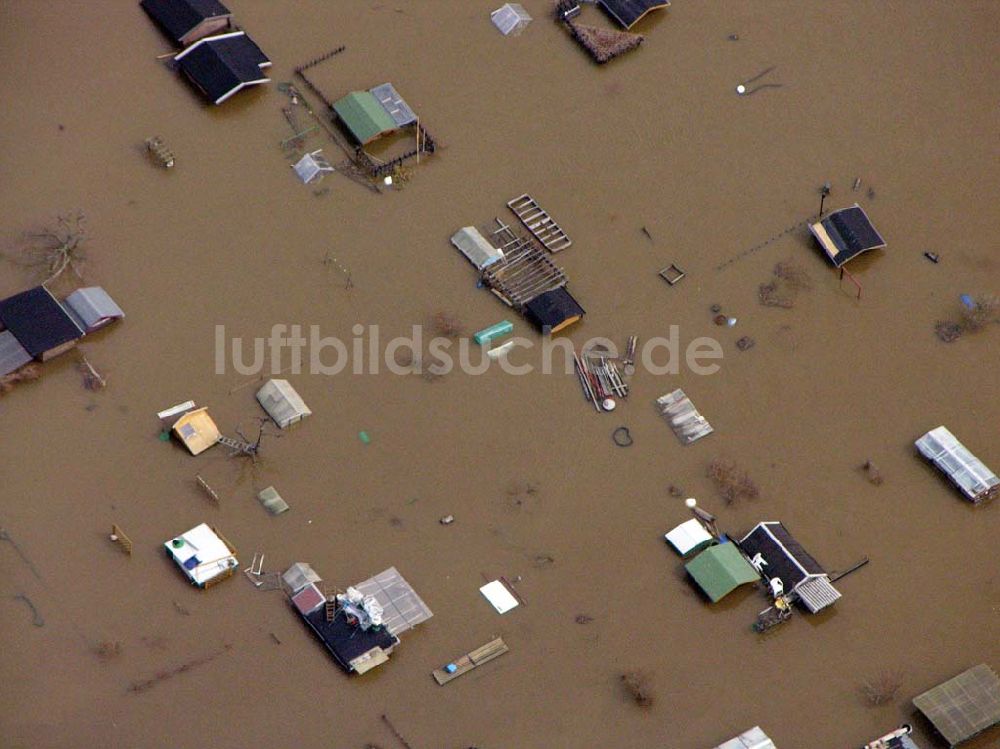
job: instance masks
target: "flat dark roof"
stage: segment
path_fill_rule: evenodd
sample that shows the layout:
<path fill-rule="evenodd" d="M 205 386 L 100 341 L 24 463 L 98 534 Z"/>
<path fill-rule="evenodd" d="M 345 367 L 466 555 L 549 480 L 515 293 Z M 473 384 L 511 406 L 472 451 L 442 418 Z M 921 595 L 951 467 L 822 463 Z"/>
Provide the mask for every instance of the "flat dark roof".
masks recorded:
<path fill-rule="evenodd" d="M 62 344 L 81 338 L 84 334 L 63 307 L 45 287 L 39 286 L 0 301 L 0 325 L 8 329 L 17 340 L 32 357 L 36 357 Z"/>
<path fill-rule="evenodd" d="M 177 42 L 204 20 L 231 15 L 229 9 L 218 0 L 141 0 L 140 5 L 157 25 L 173 40 Z"/>
<path fill-rule="evenodd" d="M 378 631 L 371 629 L 365 631 L 348 623 L 344 614 L 340 610 L 335 616 L 333 622 L 327 622 L 325 606 L 321 606 L 307 614 L 300 614 L 307 625 L 320 640 L 341 667 L 347 671 L 351 671 L 350 662 L 375 647 L 388 650 L 398 643 L 399 639 L 389 633 L 385 626 Z"/>

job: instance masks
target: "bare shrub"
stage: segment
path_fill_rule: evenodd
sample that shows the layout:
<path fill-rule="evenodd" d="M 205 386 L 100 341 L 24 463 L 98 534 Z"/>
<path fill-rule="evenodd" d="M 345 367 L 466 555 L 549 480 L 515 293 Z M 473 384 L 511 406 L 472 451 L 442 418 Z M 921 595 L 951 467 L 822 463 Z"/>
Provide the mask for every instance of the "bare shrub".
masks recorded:
<path fill-rule="evenodd" d="M 785 260 L 776 264 L 773 270 L 773 274 L 776 279 L 780 279 L 789 288 L 795 290 L 808 290 L 812 288 L 812 280 L 808 273 L 798 264 L 790 260 Z"/>
<path fill-rule="evenodd" d="M 83 267 L 86 257 L 81 246 L 87 237 L 85 226 L 86 220 L 82 212 L 78 211 L 70 214 L 58 215 L 54 225 L 48 226 L 39 231 L 27 235 L 28 246 L 23 250 L 23 264 L 38 271 L 43 278 L 43 284 L 56 279 L 68 268 L 72 269 L 79 279 L 83 277 Z"/>
<path fill-rule="evenodd" d="M 735 463 L 716 458 L 709 464 L 706 476 L 714 482 L 721 496 L 727 504 L 732 504 L 741 499 L 755 499 L 759 497 L 759 490 L 747 472 L 737 467 Z"/>
<path fill-rule="evenodd" d="M 945 342 L 952 342 L 961 337 L 963 330 L 962 326 L 958 323 L 951 321 L 938 321 L 935 326 L 935 333 L 939 339 Z"/>
<path fill-rule="evenodd" d="M 626 692 L 638 706 L 645 708 L 652 706 L 654 699 L 649 684 L 649 678 L 645 673 L 637 670 L 630 670 L 620 675 L 621 682 Z"/>
<path fill-rule="evenodd" d="M 123 644 L 119 641 L 112 641 L 106 640 L 98 643 L 92 647 L 92 651 L 99 660 L 106 662 L 118 657 L 123 653 Z"/>
<path fill-rule="evenodd" d="M 28 363 L 19 369 L 4 376 L 0 377 L 0 396 L 8 394 L 14 387 L 17 383 L 33 381 L 39 379 L 41 375 L 41 369 L 37 363 Z"/>
<path fill-rule="evenodd" d="M 878 486 L 882 484 L 884 480 L 879 469 L 871 460 L 867 460 L 861 467 L 865 473 L 868 480 L 873 485 Z"/>
<path fill-rule="evenodd" d="M 1000 297 L 994 296 L 980 295 L 974 299 L 972 308 L 963 306 L 961 313 L 961 319 L 960 324 L 965 332 L 978 332 L 991 323 L 1000 321 Z"/>
<path fill-rule="evenodd" d="M 799 265 L 791 260 L 784 260 L 775 265 L 772 272 L 772 278 L 767 282 L 760 285 L 758 291 L 759 300 L 762 305 L 783 308 L 792 308 L 797 294 L 802 290 L 808 290 L 812 288 L 812 280 L 808 273 Z"/>
<path fill-rule="evenodd" d="M 440 335 L 451 338 L 455 338 L 459 336 L 464 332 L 465 328 L 464 324 L 457 314 L 448 311 L 440 310 L 434 314 L 433 321 L 435 331 Z"/>
<path fill-rule="evenodd" d="M 869 706 L 879 706 L 890 702 L 894 699 L 902 685 L 902 674 L 895 670 L 883 670 L 863 682 L 859 687 L 862 697 Z"/>

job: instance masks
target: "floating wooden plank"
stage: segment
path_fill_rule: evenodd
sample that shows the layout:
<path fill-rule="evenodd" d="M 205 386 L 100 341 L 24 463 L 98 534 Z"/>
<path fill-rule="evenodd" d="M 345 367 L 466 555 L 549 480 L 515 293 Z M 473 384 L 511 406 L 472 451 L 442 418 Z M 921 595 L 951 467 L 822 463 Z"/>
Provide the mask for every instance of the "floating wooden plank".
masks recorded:
<path fill-rule="evenodd" d="M 670 285 L 673 286 L 686 276 L 685 272 L 675 264 L 671 264 L 660 270 L 658 274 Z"/>
<path fill-rule="evenodd" d="M 532 235 L 548 250 L 553 253 L 566 249 L 573 243 L 563 230 L 539 204 L 529 194 L 524 194 L 511 200 L 506 203 Z"/>
<path fill-rule="evenodd" d="M 667 420 L 678 439 L 685 445 L 690 444 L 713 432 L 713 428 L 710 424 L 698 411 L 682 389 L 678 389 L 659 398 L 656 402 L 662 416 Z"/>
<path fill-rule="evenodd" d="M 435 670 L 431 673 L 439 685 L 443 685 L 464 674 L 510 651 L 501 637 L 498 637 L 447 665 L 456 667 L 450 672 L 444 668 Z"/>
<path fill-rule="evenodd" d="M 127 555 L 131 556 L 133 547 L 133 543 L 120 527 L 113 523 L 111 533 L 109 538 L 114 543 Z"/>

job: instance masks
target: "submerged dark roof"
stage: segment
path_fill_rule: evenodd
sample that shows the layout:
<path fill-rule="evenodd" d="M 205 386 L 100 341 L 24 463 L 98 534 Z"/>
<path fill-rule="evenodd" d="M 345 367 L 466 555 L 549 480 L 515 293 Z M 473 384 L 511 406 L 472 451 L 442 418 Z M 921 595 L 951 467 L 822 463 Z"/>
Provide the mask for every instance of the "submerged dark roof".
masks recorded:
<path fill-rule="evenodd" d="M 651 10 L 670 6 L 669 0 L 598 0 L 599 4 L 620 24 L 627 29 L 633 25 L 644 15 Z"/>
<path fill-rule="evenodd" d="M 235 32 L 202 39 L 174 58 L 181 69 L 210 100 L 219 104 L 244 86 L 268 80 L 262 68 L 270 65 L 270 61 L 257 45 L 243 32 Z"/>
<path fill-rule="evenodd" d="M 824 230 L 818 233 L 815 223 L 810 228 L 836 267 L 840 267 L 854 257 L 869 250 L 885 247 L 885 241 L 872 224 L 865 212 L 858 204 L 851 207 L 832 212 L 817 224 Z"/>
<path fill-rule="evenodd" d="M 543 333 L 546 329 L 555 330 L 571 319 L 583 316 L 585 311 L 563 286 L 541 294 L 525 304 L 523 311 L 525 317 Z"/>
<path fill-rule="evenodd" d="M 321 641 L 340 666 L 348 671 L 352 670 L 350 662 L 375 647 L 380 647 L 385 650 L 389 650 L 399 642 L 399 638 L 389 633 L 386 627 L 382 627 L 377 631 L 373 628 L 365 631 L 348 623 L 342 611 L 338 611 L 332 623 L 327 621 L 324 605 L 319 607 L 310 612 L 301 615 L 304 621 Z"/>
<path fill-rule="evenodd" d="M 178 42 L 190 31 L 207 19 L 232 15 L 229 9 L 218 0 L 141 0 L 140 4 L 146 12 L 173 40 Z"/>
<path fill-rule="evenodd" d="M 824 575 L 825 571 L 819 563 L 805 551 L 780 522 L 768 521 L 759 524 L 739 542 L 744 554 L 752 560 L 759 552 L 766 563 L 761 572 L 768 578 L 781 578 L 785 591 L 790 591 L 801 582 L 813 575 Z"/>
<path fill-rule="evenodd" d="M 16 339 L 33 358 L 62 344 L 81 338 L 84 334 L 63 307 L 45 287 L 39 286 L 0 301 L 0 325 L 7 328 Z"/>

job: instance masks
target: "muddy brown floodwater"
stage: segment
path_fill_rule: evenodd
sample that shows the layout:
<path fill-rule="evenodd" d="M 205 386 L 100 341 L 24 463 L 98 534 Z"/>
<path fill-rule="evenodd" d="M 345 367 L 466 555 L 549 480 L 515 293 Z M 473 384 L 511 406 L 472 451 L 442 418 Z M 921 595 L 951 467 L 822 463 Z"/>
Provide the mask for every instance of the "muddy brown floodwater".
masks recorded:
<path fill-rule="evenodd" d="M 271 84 L 210 108 L 155 57 L 170 48 L 135 2 L 13 1 L 0 3 L 0 200 L 3 206 L 0 294 L 25 289 L 34 279 L 15 263 L 20 236 L 78 208 L 90 221 L 85 281 L 106 287 L 129 317 L 79 346 L 109 382 L 102 392 L 84 390 L 72 354 L 45 364 L 43 377 L 0 398 L 0 523 L 15 544 L 0 541 L 0 744 L 6 747 L 401 747 L 379 716 L 385 713 L 413 749 L 597 747 L 704 749 L 759 723 L 782 749 L 853 748 L 910 720 L 923 746 L 943 747 L 911 707 L 912 696 L 981 661 L 1000 669 L 1000 506 L 970 507 L 914 454 L 913 439 L 943 423 L 992 468 L 1000 466 L 997 327 L 944 344 L 933 325 L 957 314 L 959 294 L 1000 293 L 996 209 L 1000 5 L 994 2 L 679 2 L 639 24 L 647 42 L 630 56 L 597 68 L 547 16 L 547 1 L 523 0 L 535 20 L 519 38 L 502 38 L 487 17 L 500 0 L 361 0 L 353 2 L 230 0 L 235 16 L 274 61 Z M 350 340 L 354 324 L 379 325 L 383 341 L 453 309 L 471 332 L 508 317 L 522 336 L 537 334 L 476 285 L 473 271 L 447 241 L 457 228 L 506 216 L 505 201 L 526 191 L 534 195 L 575 241 L 558 259 L 588 315 L 567 337 L 647 340 L 678 324 L 682 343 L 714 335 L 726 352 L 717 375 L 635 373 L 631 397 L 612 415 L 596 415 L 571 375 L 450 374 L 435 381 L 389 374 L 290 377 L 315 415 L 280 439 L 266 439 L 256 469 L 216 448 L 196 458 L 157 437 L 156 411 L 189 398 L 209 407 L 224 432 L 254 426 L 254 377 L 215 373 L 215 325 L 232 337 L 268 336 L 274 323 L 321 326 L 322 334 Z M 347 679 L 275 592 L 257 592 L 241 575 L 203 594 L 185 584 L 159 544 L 204 520 L 234 541 L 244 564 L 262 550 L 269 570 L 308 560 L 331 585 L 345 586 L 395 564 L 435 612 L 376 673 Z M 296 66 L 343 43 L 348 48 L 310 75 L 331 97 L 391 80 L 441 145 L 402 188 L 377 195 L 335 174 L 315 188 L 298 183 L 277 143 L 290 135 L 278 86 Z M 749 587 L 712 606 L 696 594 L 661 534 L 687 517 L 683 496 L 696 495 L 732 534 L 777 518 L 831 571 L 869 555 L 871 564 L 839 583 L 844 598 L 822 616 L 800 614 L 765 639 L 749 629 L 766 598 Z M 861 202 L 889 245 L 850 264 L 865 293 L 857 301 L 798 225 L 818 208 L 820 184 L 830 181 L 827 210 Z M 714 435 L 683 448 L 654 411 L 654 398 L 682 386 L 715 427 Z M 443 688 L 429 672 L 500 633 L 512 652 Z M 761 496 L 725 506 L 705 476 L 713 458 L 735 461 L 752 475 Z M 787 259 L 812 277 L 789 309 L 761 306 L 757 288 Z M 526 605 L 499 617 L 476 589 L 499 574 L 515 580 Z M 873 709 L 858 694 L 863 680 L 889 669 L 903 674 L 895 700 Z M 631 668 L 647 672 L 653 705 L 631 705 L 618 677 Z M 273 483 L 293 509 L 273 518 L 254 499 L 254 490 Z M 178 158 L 172 172 L 155 167 L 141 147 L 159 134 Z M 739 98 L 734 87 L 773 66 L 764 81 L 783 84 Z M 129 559 L 106 540 L 116 522 L 136 544 Z M 688 276 L 671 288 L 656 273 L 674 261 Z M 216 508 L 197 490 L 198 473 L 222 495 Z M 739 320 L 734 328 L 713 326 L 712 303 Z M 336 145 L 314 133 L 307 144 L 341 160 Z M 626 424 L 635 444 L 619 449 L 610 435 Z M 876 463 L 884 483 L 869 484 L 860 465 Z M 330 252 L 351 274 L 353 289 L 324 257 Z M 967 745 L 997 747 L 997 730 Z"/>

